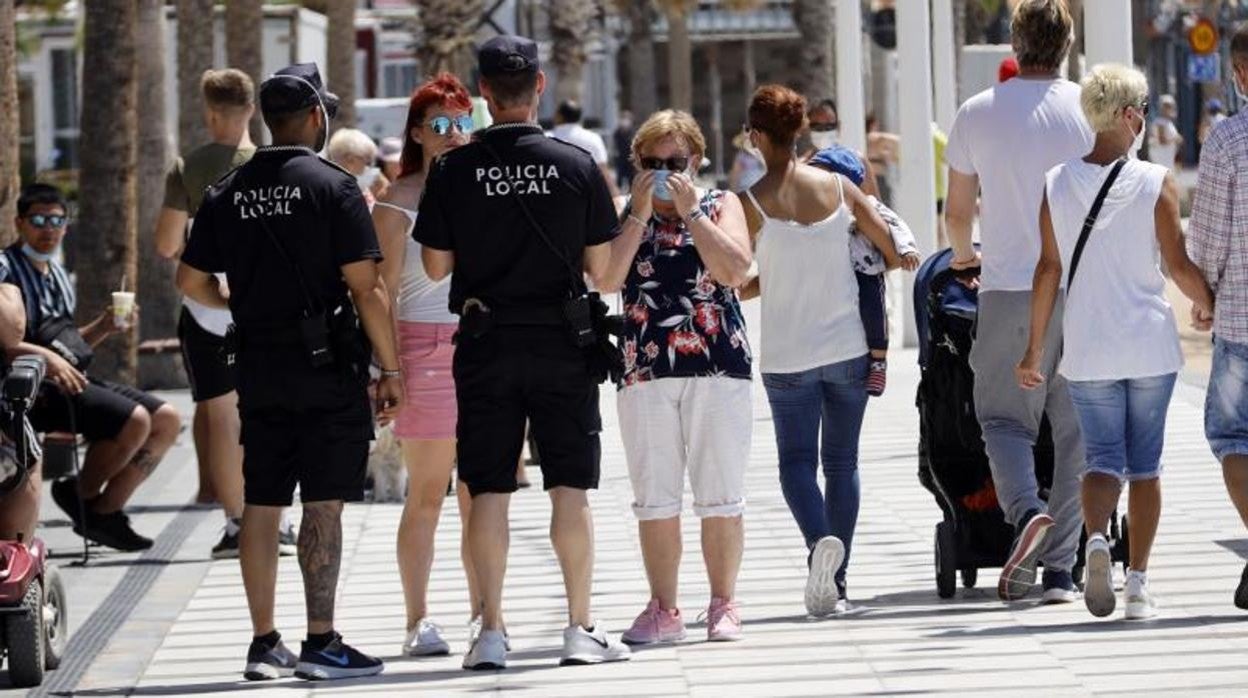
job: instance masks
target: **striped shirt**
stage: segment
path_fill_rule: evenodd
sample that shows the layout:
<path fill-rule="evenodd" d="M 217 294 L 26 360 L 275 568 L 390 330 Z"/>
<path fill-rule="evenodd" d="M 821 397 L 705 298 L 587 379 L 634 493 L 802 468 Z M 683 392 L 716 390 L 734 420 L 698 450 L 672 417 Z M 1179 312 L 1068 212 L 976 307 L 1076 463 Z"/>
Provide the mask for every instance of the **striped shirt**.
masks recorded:
<path fill-rule="evenodd" d="M 1201 151 L 1198 182 L 1193 201 L 1187 241 L 1187 253 L 1203 273 L 1215 296 L 1214 334 L 1225 340 L 1248 345 L 1248 192 L 1248 134 L 1248 112 L 1242 111 L 1217 125 L 1209 135 Z"/>
<path fill-rule="evenodd" d="M 46 320 L 63 317 L 73 318 L 76 307 L 76 293 L 68 275 L 62 267 L 54 261 L 49 263 L 47 272 L 40 272 L 21 250 L 21 242 L 4 250 L 0 257 L 0 283 L 8 283 L 18 286 L 22 293 L 27 315 L 26 340 L 31 341 L 40 325 Z"/>

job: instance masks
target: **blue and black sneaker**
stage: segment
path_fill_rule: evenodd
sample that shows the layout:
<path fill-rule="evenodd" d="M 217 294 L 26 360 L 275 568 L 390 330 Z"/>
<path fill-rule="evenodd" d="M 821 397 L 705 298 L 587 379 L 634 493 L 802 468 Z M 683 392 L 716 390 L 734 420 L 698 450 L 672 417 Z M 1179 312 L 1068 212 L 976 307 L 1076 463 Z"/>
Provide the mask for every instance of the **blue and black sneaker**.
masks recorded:
<path fill-rule="evenodd" d="M 308 680 L 327 680 L 362 677 L 380 674 L 384 668 L 382 660 L 366 655 L 343 642 L 341 635 L 335 632 L 330 641 L 321 647 L 316 647 L 305 640 L 295 671 L 296 677 Z"/>
<path fill-rule="evenodd" d="M 251 681 L 271 680 L 291 676 L 295 670 L 298 659 L 295 654 L 282 643 L 279 635 L 274 643 L 253 639 L 248 651 L 247 662 L 244 674 L 245 679 Z"/>

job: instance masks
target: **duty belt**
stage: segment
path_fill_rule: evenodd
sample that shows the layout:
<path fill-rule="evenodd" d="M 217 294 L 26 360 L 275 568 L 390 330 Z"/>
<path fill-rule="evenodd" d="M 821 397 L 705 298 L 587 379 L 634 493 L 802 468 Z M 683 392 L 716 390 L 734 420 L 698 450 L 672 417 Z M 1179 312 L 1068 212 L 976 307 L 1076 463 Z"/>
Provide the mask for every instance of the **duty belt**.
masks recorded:
<path fill-rule="evenodd" d="M 562 327 L 566 325 L 566 320 L 562 306 L 558 305 L 534 306 L 490 307 L 474 297 L 464 303 L 462 315 L 473 313 L 482 313 L 489 317 L 491 323 L 497 327 L 524 326 Z"/>

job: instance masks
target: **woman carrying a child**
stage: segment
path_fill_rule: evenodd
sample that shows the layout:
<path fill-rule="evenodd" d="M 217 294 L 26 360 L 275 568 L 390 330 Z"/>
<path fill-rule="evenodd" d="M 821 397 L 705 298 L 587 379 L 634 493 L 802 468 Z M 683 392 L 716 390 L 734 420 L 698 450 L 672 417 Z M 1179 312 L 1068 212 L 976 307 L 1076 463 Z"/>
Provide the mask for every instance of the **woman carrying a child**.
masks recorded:
<path fill-rule="evenodd" d="M 748 112 L 751 141 L 767 162 L 767 174 L 741 197 L 758 265 L 758 276 L 743 288 L 743 299 L 762 294 L 760 365 L 774 420 L 783 494 L 811 552 L 805 600 L 808 612 L 815 617 L 847 612 L 845 573 L 859 507 L 858 441 L 867 400 L 866 384 L 870 360 L 862 319 L 858 316 L 859 294 L 849 243 L 853 224 L 881 251 L 887 268 L 901 265 L 886 223 L 868 197 L 845 177 L 799 162 L 793 144 L 805 121 L 805 98 L 784 86 L 768 85 L 754 93 Z M 821 460 L 827 485 L 825 494 L 819 491 L 816 468 Z"/>

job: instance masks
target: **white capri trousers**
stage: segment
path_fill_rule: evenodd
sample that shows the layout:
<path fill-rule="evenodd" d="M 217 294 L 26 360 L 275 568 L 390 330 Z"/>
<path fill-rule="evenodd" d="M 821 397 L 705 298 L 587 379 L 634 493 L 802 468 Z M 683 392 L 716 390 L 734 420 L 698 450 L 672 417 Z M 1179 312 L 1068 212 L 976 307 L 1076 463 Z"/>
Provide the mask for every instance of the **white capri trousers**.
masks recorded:
<path fill-rule="evenodd" d="M 620 426 L 634 497 L 633 511 L 639 520 L 657 520 L 677 517 L 681 513 L 685 472 L 687 468 L 694 501 L 694 513 L 700 517 L 738 517 L 744 512 L 744 479 L 751 445 L 752 417 L 751 381 L 745 379 L 722 377 L 669 377 L 634 384 L 619 391 L 617 399 Z"/>

